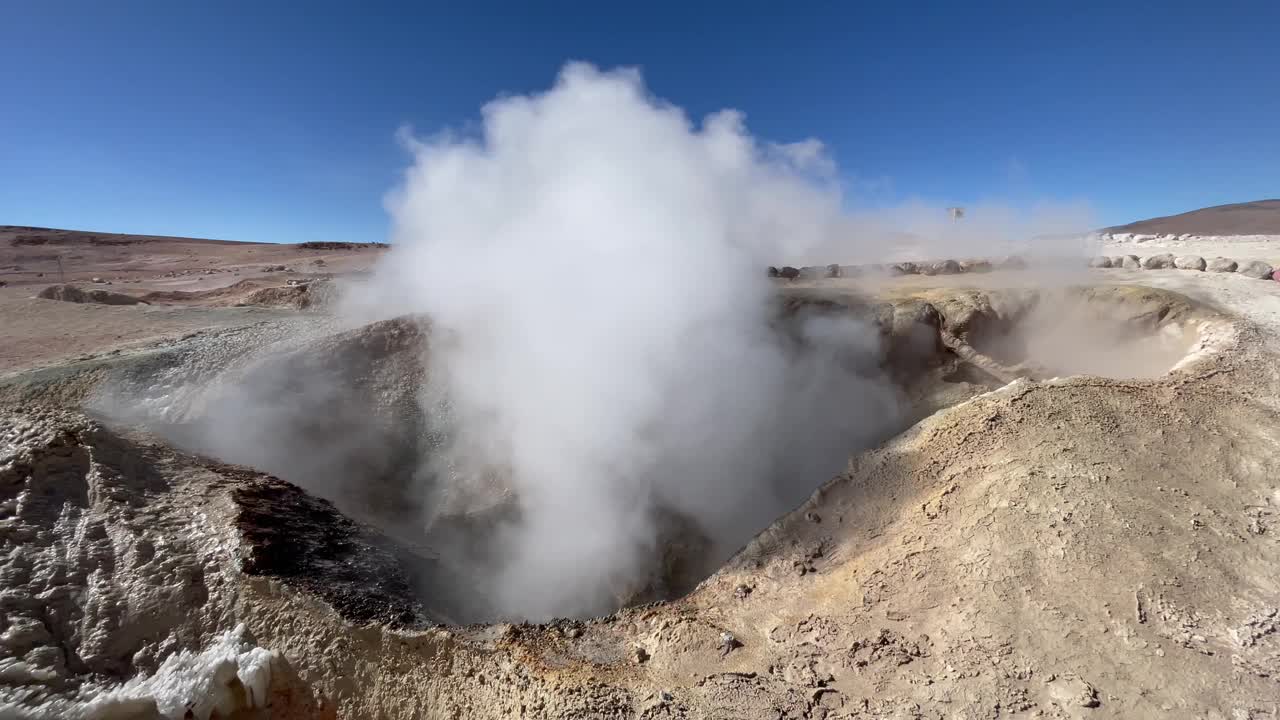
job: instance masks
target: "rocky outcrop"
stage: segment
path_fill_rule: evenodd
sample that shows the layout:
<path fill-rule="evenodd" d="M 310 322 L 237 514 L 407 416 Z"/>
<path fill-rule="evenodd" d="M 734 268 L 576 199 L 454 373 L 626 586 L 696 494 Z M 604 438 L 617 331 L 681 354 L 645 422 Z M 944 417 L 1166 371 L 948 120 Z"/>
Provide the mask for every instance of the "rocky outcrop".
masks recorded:
<path fill-rule="evenodd" d="M 926 275 L 946 275 L 957 274 L 962 271 L 960 264 L 954 260 L 949 259 L 941 261 L 926 263 L 920 266 L 920 273 Z"/>
<path fill-rule="evenodd" d="M 38 298 L 85 304 L 124 305 L 149 304 L 145 300 L 124 294 L 103 290 L 83 290 L 73 285 L 54 285 L 45 288 L 37 294 Z"/>
<path fill-rule="evenodd" d="M 0 415 L 0 507 L 6 508 L 1 532 L 0 577 L 4 578 L 0 618 L 0 700 L 32 696 L 71 697 L 98 679 L 126 680 L 139 673 L 156 673 L 166 657 L 181 649 L 198 647 L 219 625 L 229 607 L 224 576 L 211 543 L 231 542 L 223 528 L 207 527 L 202 539 L 189 527 L 173 527 L 159 521 L 168 502 L 179 501 L 193 510 L 201 506 L 197 496 L 175 497 L 175 489 L 157 463 L 158 453 L 133 445 L 78 414 L 51 412 Z"/>
<path fill-rule="evenodd" d="M 337 298 L 337 288 L 331 280 L 308 281 L 291 281 L 285 287 L 272 287 L 255 290 L 243 298 L 238 305 L 297 309 L 301 310 L 316 309 L 331 305 Z"/>
<path fill-rule="evenodd" d="M 990 272 L 993 268 L 992 264 L 989 260 L 981 259 L 973 259 L 971 260 L 964 260 L 959 262 L 961 272 L 966 273 L 975 273 Z"/>
<path fill-rule="evenodd" d="M 332 505 L 282 481 L 251 470 L 176 454 L 167 448 L 129 441 L 78 413 L 47 410 L 20 413 L 0 409 L 0 548 L 0 579 L 0 716 L 38 719 L 259 717 L 235 714 L 268 705 L 274 670 L 283 669 L 277 654 L 259 647 L 239 618 L 246 577 L 277 583 L 323 602 L 353 626 L 424 627 L 430 623 L 401 561 L 413 553 L 340 514 Z"/>

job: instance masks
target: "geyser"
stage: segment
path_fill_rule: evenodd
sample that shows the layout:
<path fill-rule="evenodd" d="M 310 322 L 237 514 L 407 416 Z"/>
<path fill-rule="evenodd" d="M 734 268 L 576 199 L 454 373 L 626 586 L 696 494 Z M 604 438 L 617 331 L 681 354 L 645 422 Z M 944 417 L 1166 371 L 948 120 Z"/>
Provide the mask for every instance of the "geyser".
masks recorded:
<path fill-rule="evenodd" d="M 848 456 L 900 429 L 912 418 L 980 391 L 991 379 L 954 381 L 935 395 L 920 374 L 951 362 L 939 342 L 938 311 L 916 300 L 878 315 L 861 303 L 788 307 L 762 269 L 774 260 L 813 257 L 885 256 L 884 233 L 850 234 L 832 164 L 816 140 L 784 145 L 756 141 L 737 112 L 723 111 L 694 124 L 679 109 L 648 96 L 637 73 L 570 65 L 546 94 L 502 98 L 485 107 L 479 133 L 404 140 L 415 161 L 387 203 L 395 223 L 395 245 L 369 281 L 352 288 L 337 310 L 351 326 L 382 320 L 345 334 L 220 355 L 229 367 L 198 361 L 192 373 L 142 373 L 105 392 L 99 408 L 120 419 L 146 422 L 179 446 L 271 472 L 335 502 L 344 512 L 395 537 L 435 619 L 452 622 L 590 615 L 687 591 L 768 524 L 845 466 Z"/>
<path fill-rule="evenodd" d="M 876 336 L 855 319 L 825 320 L 802 330 L 804 353 L 798 353 L 770 329 L 770 286 L 760 271 L 766 260 L 828 241 L 841 221 L 838 191 L 824 180 L 831 166 L 816 141 L 790 145 L 761 143 L 746 133 L 741 115 L 724 110 L 695 125 L 678 109 L 648 95 L 636 71 L 601 72 L 588 65 L 571 64 L 546 94 L 503 98 L 485 106 L 480 136 L 407 140 L 416 161 L 388 204 L 395 221 L 394 246 L 365 294 L 349 307 L 355 314 L 421 312 L 432 319 L 429 365 L 435 378 L 422 397 L 427 415 L 449 414 L 448 434 L 422 469 L 427 525 L 446 496 L 454 506 L 472 489 L 489 496 L 497 483 L 516 506 L 492 529 L 487 590 L 498 614 L 527 618 L 602 613 L 639 590 L 651 573 L 661 527 L 673 513 L 698 527 L 722 558 L 841 466 L 850 450 L 874 436 L 896 412 L 894 391 L 875 370 Z"/>

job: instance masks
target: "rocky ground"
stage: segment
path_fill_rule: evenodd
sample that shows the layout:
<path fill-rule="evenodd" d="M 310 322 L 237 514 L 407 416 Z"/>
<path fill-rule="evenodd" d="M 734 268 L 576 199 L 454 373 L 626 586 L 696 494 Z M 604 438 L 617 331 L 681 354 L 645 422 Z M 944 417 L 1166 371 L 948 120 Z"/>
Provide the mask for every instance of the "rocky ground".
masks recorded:
<path fill-rule="evenodd" d="M 256 323 L 272 316 L 271 309 L 303 309 L 322 302 L 324 292 L 315 290 L 367 272 L 386 249 L 374 244 L 326 243 L 284 245 L 99 233 L 0 225 L 0 317 L 4 317 L 4 343 L 0 343 L 0 373 L 37 364 L 68 361 L 85 355 L 143 345 L 203 330 Z M 91 306 L 69 308 L 67 301 Z"/>
<path fill-rule="evenodd" d="M 269 455 L 239 466 L 199 453 L 199 418 L 213 402 L 200 388 L 221 377 L 264 393 L 262 351 L 324 383 L 334 367 L 358 367 L 331 405 L 394 421 L 413 405 L 424 325 L 413 318 L 347 331 L 317 313 L 280 308 L 169 305 L 112 306 L 34 299 L 38 284 L 0 290 L 7 339 L 0 385 L 0 619 L 0 717 L 276 717 L 889 718 L 1106 717 L 1271 718 L 1280 714 L 1280 401 L 1280 283 L 1196 270 L 1077 269 L 1065 274 L 1013 269 L 982 274 L 779 280 L 781 299 L 838 312 L 872 310 L 889 341 L 926 329 L 932 362 L 914 378 L 922 420 L 879 446 L 853 455 L 846 471 L 827 481 L 683 597 L 586 621 L 451 626 L 450 568 L 393 522 L 394 488 L 377 503 L 356 506 L 342 490 L 349 478 L 395 477 L 385 452 L 314 457 L 308 477 L 331 473 L 322 498 L 263 471 L 286 474 Z M 1095 333 L 1107 323 L 1170 353 L 1065 353 L 1056 337 L 1124 339 Z M 166 430 L 125 421 L 101 403 L 104 389 L 170 421 Z M 993 341 L 1016 326 L 1027 330 L 1016 357 Z M 333 434 L 335 448 L 341 427 L 320 422 L 309 431 Z M 1089 310 L 1058 326 L 1075 302 Z"/>

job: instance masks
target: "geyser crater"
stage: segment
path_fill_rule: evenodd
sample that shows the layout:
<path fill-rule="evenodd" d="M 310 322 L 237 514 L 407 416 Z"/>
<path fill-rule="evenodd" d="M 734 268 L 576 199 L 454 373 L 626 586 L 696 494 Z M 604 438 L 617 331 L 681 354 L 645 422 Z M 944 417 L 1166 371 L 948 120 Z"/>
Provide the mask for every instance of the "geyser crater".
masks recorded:
<path fill-rule="evenodd" d="M 451 474 L 452 427 L 447 398 L 422 399 L 434 393 L 430 323 L 413 317 L 380 322 L 227 367 L 211 381 L 185 386 L 178 368 L 169 368 L 158 385 L 153 362 L 137 375 L 122 374 L 102 398 L 148 392 L 168 398 L 161 414 L 153 403 L 133 403 L 144 415 L 121 413 L 122 403 L 98 402 L 119 419 L 143 423 L 180 447 L 275 474 L 335 503 L 342 512 L 377 529 L 406 572 L 429 620 L 451 624 L 603 614 L 627 605 L 674 599 L 687 593 L 771 522 L 801 504 L 816 488 L 839 472 L 848 456 L 888 439 L 925 416 L 1021 377 L 1039 379 L 1080 374 L 1136 379 L 1161 375 L 1208 351 L 1220 320 L 1172 293 L 1120 286 L 1049 290 L 988 290 L 961 288 L 878 289 L 876 298 L 843 287 L 781 288 L 771 325 L 781 345 L 797 359 L 821 352 L 823 365 L 873 383 L 893 401 L 893 419 L 868 432 L 864 423 L 847 432 L 825 433 L 819 458 L 790 455 L 786 446 L 774 445 L 766 457 L 777 462 L 769 493 L 753 495 L 750 518 L 729 528 L 704 526 L 698 515 L 660 498 L 638 506 L 652 532 L 626 567 L 601 569 L 592 604 L 521 614 L 495 600 L 493 585 L 505 561 L 504 533 L 527 513 L 519 493 L 495 467 L 482 477 Z M 859 413 L 866 386 L 831 387 L 818 414 L 807 419 L 794 407 L 786 418 L 792 432 L 821 435 L 833 408 Z M 856 344 L 831 341 L 843 331 L 861 333 Z"/>

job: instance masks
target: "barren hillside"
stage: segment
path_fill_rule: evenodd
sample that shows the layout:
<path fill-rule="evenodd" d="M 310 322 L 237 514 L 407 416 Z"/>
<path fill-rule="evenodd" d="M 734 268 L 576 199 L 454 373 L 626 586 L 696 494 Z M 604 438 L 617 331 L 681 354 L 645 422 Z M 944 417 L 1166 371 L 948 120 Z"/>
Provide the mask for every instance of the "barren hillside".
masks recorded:
<path fill-rule="evenodd" d="M 380 243 L 314 242 L 283 244 L 81 231 L 6 225 L 0 225 L 0 280 L 9 285 L 43 285 L 65 282 L 83 282 L 98 278 L 104 283 L 138 285 L 138 290 L 166 291 L 177 290 L 206 290 L 227 285 L 263 272 L 308 274 L 321 272 L 338 273 L 366 269 L 386 246 Z"/>
<path fill-rule="evenodd" d="M 1280 235 L 1280 199 L 1266 199 L 1256 201 L 1213 206 L 1179 214 L 1142 220 L 1127 224 L 1103 229 L 1103 233 L 1127 233 L 1157 235 L 1235 236 L 1244 235 Z"/>

